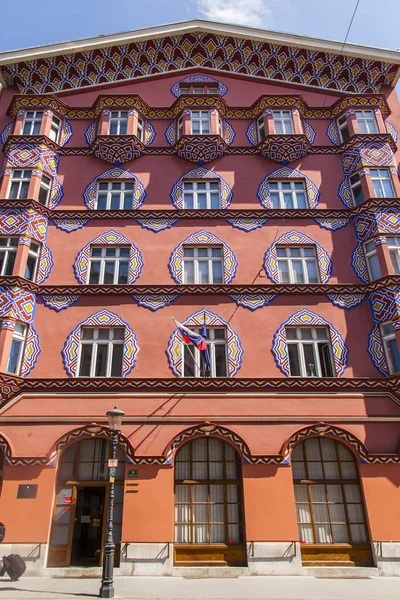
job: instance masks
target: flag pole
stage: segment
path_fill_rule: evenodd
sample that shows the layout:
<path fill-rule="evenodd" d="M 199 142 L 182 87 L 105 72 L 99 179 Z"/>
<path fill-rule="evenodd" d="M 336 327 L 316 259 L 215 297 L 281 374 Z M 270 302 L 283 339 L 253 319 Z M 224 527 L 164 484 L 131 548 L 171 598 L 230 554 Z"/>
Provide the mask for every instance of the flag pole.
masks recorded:
<path fill-rule="evenodd" d="M 190 346 L 191 345 L 186 344 L 184 338 L 183 341 L 184 345 L 188 348 L 190 355 L 191 355 L 194 362 L 194 365 L 196 365 L 199 371 L 201 377 L 201 368 L 196 360 L 193 352 Z M 179 329 L 179 325 L 175 318 L 171 317 L 174 322 L 178 328 Z M 179 332 L 183 338 L 181 331 L 179 330 Z M 183 363 L 183 367 L 184 369 L 184 365 Z"/>

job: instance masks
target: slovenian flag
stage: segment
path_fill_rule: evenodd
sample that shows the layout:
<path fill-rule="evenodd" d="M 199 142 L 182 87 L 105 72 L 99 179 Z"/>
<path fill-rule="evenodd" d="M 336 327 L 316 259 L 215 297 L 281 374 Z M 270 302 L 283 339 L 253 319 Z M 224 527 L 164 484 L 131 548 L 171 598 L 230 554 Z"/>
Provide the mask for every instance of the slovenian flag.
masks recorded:
<path fill-rule="evenodd" d="M 204 321 L 201 331 L 201 335 L 189 329 L 182 324 L 173 319 L 183 338 L 186 344 L 192 344 L 199 350 L 201 358 L 204 362 L 205 370 L 205 376 L 207 377 L 210 375 L 211 367 L 210 359 L 206 341 L 206 325 Z"/>

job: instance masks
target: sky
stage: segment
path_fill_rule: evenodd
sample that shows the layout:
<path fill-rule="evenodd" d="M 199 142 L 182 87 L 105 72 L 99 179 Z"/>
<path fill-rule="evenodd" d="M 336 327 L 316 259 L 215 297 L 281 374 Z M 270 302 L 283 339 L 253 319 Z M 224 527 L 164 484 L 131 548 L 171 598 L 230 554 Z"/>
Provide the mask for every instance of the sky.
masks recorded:
<path fill-rule="evenodd" d="M 0 52 L 16 49 L 142 28 L 198 18 L 251 26 L 302 35 L 343 41 L 357 0 L 67 0 L 63 2 L 44 0 L 37 2 L 30 0 L 2 0 L 0 25 Z M 394 49 L 400 48 L 400 0 L 361 0 L 348 38 L 349 42 Z"/>

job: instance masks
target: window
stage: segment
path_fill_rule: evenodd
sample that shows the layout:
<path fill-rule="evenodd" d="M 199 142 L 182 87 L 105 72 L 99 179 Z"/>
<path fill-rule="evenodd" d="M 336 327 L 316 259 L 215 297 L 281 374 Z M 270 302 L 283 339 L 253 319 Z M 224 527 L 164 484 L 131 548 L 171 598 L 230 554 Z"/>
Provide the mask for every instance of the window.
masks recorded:
<path fill-rule="evenodd" d="M 43 205 L 47 206 L 50 195 L 51 187 L 51 179 L 47 176 L 43 174 L 42 175 L 38 197 L 38 202 Z"/>
<path fill-rule="evenodd" d="M 183 186 L 184 190 L 184 209 L 198 209 L 202 210 L 211 209 L 220 209 L 220 201 L 219 182 L 208 181 L 202 181 L 184 182 Z"/>
<path fill-rule="evenodd" d="M 26 266 L 24 276 L 27 280 L 35 281 L 39 262 L 40 252 L 40 245 L 37 243 L 32 241 L 29 248 L 28 257 Z"/>
<path fill-rule="evenodd" d="M 7 369 L 7 373 L 19 375 L 20 371 L 22 360 L 27 328 L 25 324 L 19 323 L 17 322 L 14 329 L 9 359 Z"/>
<path fill-rule="evenodd" d="M 58 141 L 60 131 L 61 127 L 61 121 L 58 117 L 53 116 L 51 124 L 50 129 L 49 135 L 50 139 L 57 143 Z"/>
<path fill-rule="evenodd" d="M 368 271 L 371 280 L 375 280 L 383 276 L 382 275 L 374 241 L 364 243 L 364 251 L 367 262 Z"/>
<path fill-rule="evenodd" d="M 184 278 L 183 283 L 188 284 L 217 284 L 224 283 L 223 260 L 223 247 L 183 247 L 183 266 Z"/>
<path fill-rule="evenodd" d="M 302 247 L 276 247 L 276 254 L 278 259 L 279 283 L 319 283 L 318 268 L 316 252 L 314 247 Z"/>
<path fill-rule="evenodd" d="M 181 117 L 178 119 L 177 126 L 177 139 L 179 139 L 182 137 L 183 133 L 183 117 Z"/>
<path fill-rule="evenodd" d="M 88 283 L 92 285 L 102 284 L 109 285 L 117 284 L 123 285 L 128 283 L 129 262 L 130 252 L 130 247 L 119 247 L 112 246 L 108 247 L 91 247 L 90 252 L 91 256 L 90 261 Z"/>
<path fill-rule="evenodd" d="M 211 368 L 211 377 L 226 377 L 228 372 L 227 365 L 227 351 L 226 328 L 207 328 L 207 333 L 206 340 L 210 358 Z M 204 377 L 205 373 L 205 366 L 200 352 L 191 344 L 183 343 L 183 377 Z M 197 333 L 200 333 L 200 328 L 188 327 Z"/>
<path fill-rule="evenodd" d="M 26 199 L 28 195 L 29 188 L 32 170 L 13 170 L 8 194 L 8 199 Z"/>
<path fill-rule="evenodd" d="M 334 373 L 333 362 L 331 352 L 331 342 L 328 328 L 324 327 L 285 327 L 290 367 L 290 375 L 293 377 L 333 377 Z"/>
<path fill-rule="evenodd" d="M 91 328 L 83 327 L 81 330 L 81 344 L 78 376 L 83 377 L 121 377 L 122 373 L 123 353 L 123 348 L 125 332 L 125 328 Z"/>
<path fill-rule="evenodd" d="M 395 335 L 394 329 L 392 323 L 385 323 L 380 326 L 381 332 L 387 363 L 390 374 L 392 374 L 400 372 L 400 355 Z"/>
<path fill-rule="evenodd" d="M 96 210 L 132 210 L 133 206 L 134 183 L 129 181 L 125 182 L 98 182 Z"/>
<path fill-rule="evenodd" d="M 205 111 L 191 111 L 191 133 L 195 135 L 196 134 L 210 134 L 211 129 L 210 124 L 210 111 Z"/>
<path fill-rule="evenodd" d="M 42 121 L 43 113 L 42 111 L 26 111 L 25 114 L 21 134 L 24 135 L 39 135 L 40 133 L 41 125 Z"/>
<path fill-rule="evenodd" d="M 138 117 L 137 124 L 137 130 L 136 135 L 139 140 L 143 142 L 144 140 L 144 120 L 140 117 Z"/>
<path fill-rule="evenodd" d="M 18 247 L 18 237 L 0 237 L 0 276 L 9 276 L 13 274 L 13 268 L 15 263 L 16 255 Z"/>
<path fill-rule="evenodd" d="M 337 124 L 339 132 L 339 133 L 342 143 L 344 143 L 348 141 L 350 137 L 350 135 L 347 122 L 347 118 L 348 117 L 344 116 L 339 119 L 338 118 Z"/>
<path fill-rule="evenodd" d="M 378 130 L 375 118 L 374 112 L 371 110 L 356 110 L 355 112 L 358 124 L 360 134 L 373 134 L 378 133 Z"/>
<path fill-rule="evenodd" d="M 364 200 L 364 196 L 361 182 L 360 177 L 357 173 L 349 178 L 350 185 L 351 191 L 355 205 L 357 205 L 361 204 Z"/>
<path fill-rule="evenodd" d="M 274 128 L 275 134 L 293 134 L 294 130 L 291 111 L 287 110 L 276 110 L 272 111 L 274 124 Z"/>
<path fill-rule="evenodd" d="M 128 122 L 128 111 L 111 111 L 109 121 L 109 135 L 123 135 L 127 134 Z"/>
<path fill-rule="evenodd" d="M 261 142 L 265 137 L 265 130 L 264 117 L 262 114 L 257 120 L 257 129 L 258 141 Z"/>
<path fill-rule="evenodd" d="M 294 181 L 273 181 L 269 182 L 269 190 L 272 207 L 276 209 L 300 209 L 307 208 L 306 192 L 304 181 Z"/>
<path fill-rule="evenodd" d="M 392 263 L 395 274 L 400 274 L 400 237 L 387 237 L 386 239 L 391 258 Z"/>
<path fill-rule="evenodd" d="M 366 544 L 368 540 L 365 522 L 365 515 L 355 457 L 345 445 L 335 440 L 316 436 L 297 445 L 292 452 L 292 466 L 298 527 L 300 542 L 304 544 L 348 544 L 357 545 Z"/>
<path fill-rule="evenodd" d="M 393 198 L 394 194 L 392 184 L 390 173 L 388 169 L 369 169 L 370 174 L 374 190 L 375 196 L 378 198 Z"/>
<path fill-rule="evenodd" d="M 190 87 L 182 86 L 180 88 L 180 95 L 190 94 Z"/>
<path fill-rule="evenodd" d="M 206 85 L 184 85 L 180 87 L 180 95 L 189 94 L 199 95 L 204 94 L 219 94 L 218 87 L 212 84 Z"/>

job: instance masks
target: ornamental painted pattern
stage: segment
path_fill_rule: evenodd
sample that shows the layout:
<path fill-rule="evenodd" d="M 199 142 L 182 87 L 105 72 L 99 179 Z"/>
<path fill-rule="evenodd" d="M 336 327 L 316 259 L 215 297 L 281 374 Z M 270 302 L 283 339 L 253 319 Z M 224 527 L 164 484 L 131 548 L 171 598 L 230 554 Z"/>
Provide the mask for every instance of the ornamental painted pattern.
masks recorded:
<path fill-rule="evenodd" d="M 130 247 L 130 256 L 128 276 L 128 284 L 132 284 L 140 275 L 144 264 L 141 253 L 135 245 L 127 238 L 123 235 L 113 230 L 108 231 L 108 232 L 101 234 L 86 244 L 78 254 L 73 265 L 75 276 L 79 283 L 83 284 L 87 284 L 89 271 L 90 257 L 90 252 L 91 246 L 99 245 L 104 246 L 110 246 L 121 245 Z"/>
<path fill-rule="evenodd" d="M 321 227 L 330 230 L 337 230 L 342 228 L 346 226 L 352 219 L 337 217 L 339 218 L 329 217 L 325 218 L 321 217 L 317 217 L 313 220 Z"/>
<path fill-rule="evenodd" d="M 218 88 L 218 94 L 222 96 L 227 93 L 228 89 L 225 85 L 218 80 L 206 75 L 199 74 L 195 75 L 190 75 L 183 79 L 177 82 L 172 86 L 170 90 L 172 94 L 176 97 L 180 97 L 180 90 L 181 84 L 188 83 L 209 83 L 216 84 Z"/>
<path fill-rule="evenodd" d="M 188 181 L 208 179 L 219 181 L 220 203 L 220 208 L 223 209 L 228 208 L 232 201 L 233 197 L 233 193 L 231 188 L 221 175 L 212 170 L 202 167 L 198 167 L 188 172 L 179 179 L 174 185 L 170 194 L 173 203 L 176 208 L 180 209 L 184 208 L 183 201 L 184 203 L 184 183 Z"/>
<path fill-rule="evenodd" d="M 248 126 L 246 130 L 246 136 L 250 144 L 254 146 L 258 145 L 259 142 L 258 137 L 257 127 L 256 120 L 252 120 L 250 124 Z"/>
<path fill-rule="evenodd" d="M 310 123 L 306 121 L 304 121 L 304 132 L 308 141 L 312 144 L 314 143 L 316 137 L 316 133 L 314 129 Z"/>
<path fill-rule="evenodd" d="M 172 72 L 184 69 L 205 67 L 221 71 L 255 76 L 269 80 L 285 81 L 335 90 L 363 93 L 377 93 L 382 85 L 391 85 L 397 72 L 397 65 L 383 62 L 282 45 L 207 32 L 191 32 L 180 35 L 166 36 L 149 40 L 70 53 L 40 59 L 40 70 L 36 60 L 19 62 L 2 66 L 2 72 L 8 87 L 15 87 L 23 94 L 48 93 L 110 82 L 135 79 L 139 77 Z"/>
<path fill-rule="evenodd" d="M 17 210 L 13 209 L 0 209 L 0 233 L 3 235 L 13 235 L 20 234 L 34 239 L 39 242 L 43 243 L 45 240 L 47 235 L 48 223 L 47 218 L 32 209 L 21 209 Z"/>
<path fill-rule="evenodd" d="M 150 122 L 146 120 L 145 122 L 144 135 L 144 144 L 147 146 L 151 144 L 154 140 L 156 136 L 156 134 L 155 130 L 153 126 Z"/>
<path fill-rule="evenodd" d="M 343 204 L 348 208 L 353 208 L 355 205 L 348 178 L 346 177 L 340 184 L 338 190 L 338 195 Z"/>
<path fill-rule="evenodd" d="M 242 345 L 238 336 L 229 324 L 215 313 L 207 309 L 201 309 L 191 315 L 181 323 L 188 327 L 202 327 L 205 314 L 206 327 L 225 327 L 227 335 L 227 348 L 228 370 L 229 377 L 234 377 L 241 366 L 243 351 Z M 177 329 L 171 335 L 166 352 L 170 368 L 177 377 L 182 377 L 182 349 L 183 345 L 181 335 Z"/>
<path fill-rule="evenodd" d="M 286 166 L 275 170 L 266 177 L 264 178 L 259 187 L 257 193 L 258 198 L 262 206 L 266 208 L 272 208 L 269 191 L 269 182 L 272 180 L 282 180 L 291 179 L 304 180 L 305 184 L 308 201 L 308 208 L 315 208 L 319 201 L 320 193 L 315 183 L 311 181 L 309 177 L 303 173 L 295 169 Z"/>
<path fill-rule="evenodd" d="M 180 296 L 177 294 L 164 294 L 138 293 L 131 296 L 139 305 L 149 309 L 153 311 L 153 312 L 170 305 L 174 301 Z"/>
<path fill-rule="evenodd" d="M 230 298 L 232 298 L 238 305 L 253 311 L 268 305 L 276 298 L 276 294 L 263 294 L 236 293 L 230 294 Z"/>
<path fill-rule="evenodd" d="M 115 313 L 107 309 L 103 309 L 91 315 L 84 320 L 69 334 L 62 350 L 62 355 L 64 367 L 69 377 L 77 377 L 78 363 L 81 331 L 82 327 L 100 327 L 104 326 L 111 327 L 124 327 L 125 331 L 123 357 L 122 377 L 126 377 L 134 367 L 139 349 L 136 335 L 129 325 Z"/>
<path fill-rule="evenodd" d="M 371 167 L 371 168 L 383 166 L 396 168 L 396 163 L 390 144 L 377 140 L 370 142 L 364 141 L 345 150 L 342 154 L 342 160 L 343 170 L 345 175 L 350 175 L 355 171 L 365 167 Z"/>
<path fill-rule="evenodd" d="M 222 240 L 213 234 L 203 229 L 195 233 L 190 235 L 177 246 L 171 254 L 168 266 L 172 277 L 178 284 L 183 284 L 183 247 L 188 245 L 193 246 L 202 246 L 206 245 L 219 246 L 223 246 L 224 279 L 224 283 L 227 284 L 233 280 L 236 274 L 238 264 L 234 253 L 230 247 L 225 244 Z"/>
<path fill-rule="evenodd" d="M 4 127 L 0 134 L 0 143 L 4 145 L 7 141 L 8 137 L 13 134 L 12 133 L 14 128 L 14 122 L 10 123 Z"/>
<path fill-rule="evenodd" d="M 270 279 L 276 283 L 280 283 L 279 278 L 278 259 L 276 253 L 276 247 L 280 245 L 313 246 L 316 250 L 320 278 L 322 283 L 327 283 L 331 275 L 332 263 L 328 254 L 319 243 L 308 236 L 295 230 L 292 230 L 281 236 L 269 247 L 264 256 L 264 267 L 266 272 Z"/>
<path fill-rule="evenodd" d="M 263 219 L 255 217 L 256 218 L 244 218 L 234 217 L 225 219 L 230 225 L 241 230 L 248 232 L 262 227 L 266 224 L 268 220 L 267 218 Z"/>
<path fill-rule="evenodd" d="M 362 303 L 365 297 L 363 294 L 351 293 L 341 293 L 337 294 L 331 293 L 332 294 L 327 294 L 327 298 L 335 305 L 342 308 L 350 309 Z"/>
<path fill-rule="evenodd" d="M 55 226 L 60 230 L 65 231 L 69 233 L 77 230 L 84 227 L 89 221 L 88 219 L 70 218 L 53 218 L 52 220 Z"/>
<path fill-rule="evenodd" d="M 228 146 L 232 144 L 234 140 L 236 134 L 234 129 L 232 125 L 225 119 L 224 120 L 224 126 L 223 124 L 224 132 L 224 139 Z"/>
<path fill-rule="evenodd" d="M 49 276 L 54 265 L 53 255 L 49 247 L 43 242 L 41 249 L 40 254 L 39 266 L 36 277 L 36 283 L 40 284 L 44 282 Z"/>
<path fill-rule="evenodd" d="M 50 308 L 58 312 L 67 308 L 73 305 L 79 300 L 80 296 L 78 295 L 57 295 L 54 294 L 50 295 L 45 295 L 41 297 L 45 305 Z"/>
<path fill-rule="evenodd" d="M 355 272 L 359 279 L 365 283 L 369 283 L 369 275 L 364 253 L 364 249 L 362 243 L 358 243 L 352 254 L 351 264 Z"/>
<path fill-rule="evenodd" d="M 389 373 L 383 344 L 379 324 L 376 324 L 371 331 L 369 335 L 368 342 L 367 350 L 371 358 L 373 363 L 380 373 L 385 376 L 389 376 Z"/>
<path fill-rule="evenodd" d="M 398 236 L 400 224 L 400 214 L 388 208 L 383 211 L 369 211 L 366 213 L 358 215 L 355 219 L 355 225 L 357 238 L 361 241 L 365 241 L 377 235 L 394 234 Z"/>
<path fill-rule="evenodd" d="M 32 324 L 30 324 L 27 331 L 26 341 L 25 345 L 24 354 L 21 366 L 21 371 L 20 376 L 24 377 L 28 376 L 36 364 L 41 350 L 39 341 L 39 337 L 37 333 Z"/>
<path fill-rule="evenodd" d="M 380 289 L 377 291 L 371 293 L 369 297 L 373 315 L 374 322 L 381 323 L 387 321 L 398 320 L 400 317 L 400 295 L 399 297 L 400 287 L 393 286 L 389 286 L 384 289 Z"/>
<path fill-rule="evenodd" d="M 115 167 L 100 174 L 91 181 L 86 188 L 83 194 L 83 198 L 86 205 L 90 210 L 94 210 L 96 205 L 97 186 L 99 182 L 117 180 L 134 180 L 134 187 L 133 204 L 132 209 L 136 209 L 141 206 L 146 196 L 144 185 L 140 181 L 134 174 L 127 170 L 117 167 Z"/>
<path fill-rule="evenodd" d="M 32 292 L 27 292 L 19 287 L 15 286 L 16 287 L 0 288 L 0 317 L 3 318 L 12 319 L 26 323 L 32 323 L 36 306 L 36 297 Z"/>
<path fill-rule="evenodd" d="M 287 326 L 304 326 L 308 327 L 315 326 L 323 326 L 327 327 L 329 331 L 336 376 L 341 378 L 347 366 L 347 361 L 348 351 L 343 338 L 330 322 L 326 320 L 316 313 L 308 309 L 304 308 L 294 313 L 282 324 L 274 335 L 272 347 L 272 352 L 276 363 L 279 368 L 285 375 L 290 376 L 290 369 L 285 328 Z"/>
<path fill-rule="evenodd" d="M 138 224 L 143 228 L 157 233 L 158 232 L 170 228 L 181 219 L 175 218 L 176 219 L 167 218 L 150 218 L 144 217 L 146 218 L 139 218 L 135 219 Z"/>
<path fill-rule="evenodd" d="M 388 121 L 386 120 L 384 121 L 387 133 L 389 133 L 392 137 L 394 142 L 397 143 L 399 136 L 398 132 L 395 126 Z"/>
<path fill-rule="evenodd" d="M 341 145 L 341 140 L 339 132 L 337 125 L 336 120 L 332 120 L 328 126 L 326 132 L 326 134 L 331 143 L 337 146 Z"/>
<path fill-rule="evenodd" d="M 88 146 L 91 146 L 95 139 L 96 135 L 96 122 L 92 122 L 87 128 L 84 135 L 85 135 L 85 139 Z"/>
<path fill-rule="evenodd" d="M 65 146 L 68 142 L 72 135 L 72 128 L 69 122 L 64 118 L 63 121 L 59 142 L 60 147 L 61 146 Z"/>

